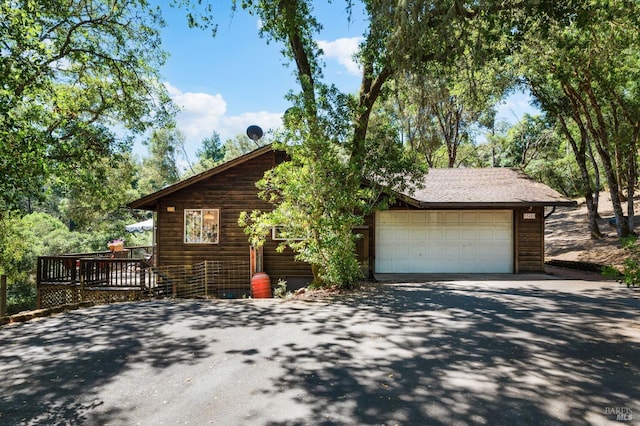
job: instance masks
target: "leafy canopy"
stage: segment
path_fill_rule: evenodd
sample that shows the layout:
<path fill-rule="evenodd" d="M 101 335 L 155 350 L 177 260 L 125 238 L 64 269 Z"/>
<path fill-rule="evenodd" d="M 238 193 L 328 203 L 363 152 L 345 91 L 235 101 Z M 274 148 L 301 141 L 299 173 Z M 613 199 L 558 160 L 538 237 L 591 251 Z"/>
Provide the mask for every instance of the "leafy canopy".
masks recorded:
<path fill-rule="evenodd" d="M 116 137 L 113 129 L 117 126 L 121 134 L 131 134 L 143 131 L 151 125 L 171 118 L 172 110 L 168 95 L 158 79 L 158 70 L 166 57 L 160 49 L 159 27 L 164 24 L 159 15 L 145 0 L 111 1 L 22 0 L 0 2 L 0 134 L 0 169 L 4 172 L 0 184 L 0 210 L 17 207 L 26 196 L 39 196 L 43 182 L 52 174 L 63 180 L 74 176 L 100 158 L 113 157 L 129 148 L 130 141 L 126 136 Z"/>
<path fill-rule="evenodd" d="M 324 79 L 322 53 L 314 38 L 323 27 L 314 14 L 314 2 L 307 0 L 284 0 L 277 2 L 242 0 L 233 3 L 234 10 L 240 8 L 258 17 L 261 23 L 261 33 L 268 41 L 281 44 L 283 56 L 293 64 L 300 91 L 287 94 L 292 106 L 285 116 L 285 131 L 278 137 L 291 160 L 269 172 L 260 184 L 262 196 L 273 203 L 274 211 L 245 213 L 240 219 L 255 244 L 263 243 L 270 225 L 278 224 L 292 238 L 287 244 L 296 250 L 299 259 L 311 263 L 317 283 L 349 286 L 359 274 L 355 251 L 355 226 L 362 224 L 366 215 L 379 204 L 381 193 L 403 188 L 407 181 L 417 181 L 424 169 L 412 152 L 406 150 L 399 137 L 400 131 L 394 120 L 377 114 L 379 102 L 389 96 L 389 82 L 406 75 L 414 76 L 454 69 L 457 64 L 468 63 L 470 76 L 478 76 L 476 70 L 492 61 L 504 59 L 515 50 L 532 24 L 532 17 L 563 14 L 568 2 L 556 3 L 515 0 L 399 2 L 366 0 L 361 2 L 369 20 L 356 56 L 362 70 L 361 86 L 357 94 L 343 94 Z M 211 4 L 204 12 L 205 19 L 196 19 L 191 8 L 192 24 L 205 27 L 213 22 Z M 347 20 L 354 4 L 348 0 L 345 7 Z"/>

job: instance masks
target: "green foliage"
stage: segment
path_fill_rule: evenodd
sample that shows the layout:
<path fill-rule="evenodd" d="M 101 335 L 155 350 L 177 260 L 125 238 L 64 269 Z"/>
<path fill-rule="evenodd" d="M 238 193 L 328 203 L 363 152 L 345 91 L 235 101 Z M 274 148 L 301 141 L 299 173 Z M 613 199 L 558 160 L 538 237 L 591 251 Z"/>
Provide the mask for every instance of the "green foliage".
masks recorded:
<path fill-rule="evenodd" d="M 100 230 L 107 223 L 123 219 L 129 220 L 128 213 L 118 210 L 129 201 L 138 197 L 140 193 L 133 187 L 137 174 L 136 166 L 130 155 L 122 155 L 117 160 L 105 158 L 95 160 L 91 170 L 79 170 L 80 180 L 69 187 L 57 185 L 54 180 L 49 189 L 57 194 L 57 198 L 51 194 L 48 198 L 56 202 L 55 210 L 44 210 L 73 223 L 75 228 Z M 81 182 L 90 182 L 90 186 L 86 186 Z"/>
<path fill-rule="evenodd" d="M 379 197 L 384 192 L 407 190 L 409 182 L 419 182 L 424 170 L 423 163 L 411 152 L 406 151 L 400 140 L 401 128 L 393 118 L 376 113 L 378 102 L 388 94 L 387 83 L 395 76 L 404 74 L 423 75 L 428 63 L 453 65 L 470 46 L 484 46 L 471 41 L 481 39 L 474 29 L 471 17 L 480 18 L 484 4 L 473 10 L 436 3 L 427 8 L 422 4 L 374 3 L 366 2 L 365 7 L 370 19 L 358 56 L 363 70 L 362 84 L 357 98 L 341 94 L 333 86 L 323 83 L 321 59 L 314 36 L 322 26 L 312 14 L 312 5 L 306 1 L 277 2 L 273 3 L 244 1 L 240 5 L 261 18 L 262 34 L 270 40 L 283 43 L 285 57 L 295 63 L 301 93 L 288 95 L 294 105 L 285 116 L 286 131 L 280 138 L 291 159 L 267 173 L 259 185 L 262 197 L 275 205 L 273 211 L 245 213 L 239 218 L 253 244 L 261 245 L 272 225 L 283 226 L 283 235 L 291 238 L 284 243 L 295 250 L 298 259 L 311 263 L 316 285 L 351 286 L 361 276 L 355 254 L 355 235 L 353 231 L 375 207 L 386 205 Z M 490 31 L 491 22 L 483 21 L 484 25 L 475 28 Z M 455 143 L 465 138 L 457 136 Z"/>
<path fill-rule="evenodd" d="M 296 252 L 296 258 L 310 264 L 315 273 L 317 283 L 350 286 L 360 278 L 359 266 L 354 256 L 348 256 L 355 251 L 355 243 L 352 228 L 362 223 L 362 219 L 353 212 L 353 204 L 358 195 L 352 192 L 344 185 L 334 185 L 333 182 L 344 182 L 348 171 L 348 166 L 341 158 L 341 152 L 334 146 L 332 151 L 326 145 L 317 157 L 308 151 L 308 146 L 300 145 L 289 149 L 293 160 L 281 164 L 265 174 L 265 178 L 259 182 L 260 196 L 276 205 L 273 211 L 245 213 L 241 214 L 240 222 L 250 236 L 252 244 L 259 246 L 263 244 L 271 228 L 276 225 L 282 226 L 282 237 L 290 239 L 280 245 L 282 250 L 288 245 Z"/>
<path fill-rule="evenodd" d="M 628 256 L 624 259 L 623 265 L 623 269 L 620 273 L 614 266 L 609 266 L 603 271 L 604 275 L 614 278 L 619 278 L 622 276 L 621 282 L 625 283 L 629 287 L 635 287 L 640 285 L 640 247 L 637 243 L 638 238 L 634 235 L 620 240 Z"/>
<path fill-rule="evenodd" d="M 270 141 L 267 135 L 256 141 L 249 139 L 245 134 L 240 134 L 231 139 L 227 139 L 222 146 L 222 150 L 224 153 L 223 161 L 228 161 L 250 152 L 262 146 L 269 145 Z"/>
<path fill-rule="evenodd" d="M 505 71 L 510 68 L 490 62 L 481 65 L 472 57 L 462 56 L 456 64 L 426 62 L 422 71 L 415 74 L 400 74 L 393 82 L 394 95 L 391 102 L 387 102 L 388 112 L 401 123 L 401 130 L 407 144 L 414 150 L 422 154 L 430 167 L 457 167 L 461 165 L 472 165 L 476 160 L 472 147 L 473 136 L 481 126 L 492 128 L 495 114 L 494 105 L 502 96 L 511 79 Z"/>
<path fill-rule="evenodd" d="M 566 143 L 560 143 L 560 149 L 555 149 L 555 154 L 550 151 L 531 161 L 525 171 L 531 177 L 547 185 L 570 198 L 579 198 L 585 191 L 583 182 L 580 178 L 580 173 L 579 168 L 572 153 L 566 149 Z"/>
<path fill-rule="evenodd" d="M 288 291 L 287 286 L 287 281 L 280 279 L 274 288 L 273 294 L 275 298 L 279 298 L 286 299 L 290 297 L 291 297 L 291 292 Z"/>
<path fill-rule="evenodd" d="M 220 136 L 215 130 L 211 136 L 203 139 L 201 147 L 196 153 L 200 162 L 206 161 L 215 164 L 223 160 L 225 156 L 225 147 L 221 145 Z"/>
<path fill-rule="evenodd" d="M 7 286 L 7 314 L 10 315 L 24 311 L 36 309 L 37 305 L 36 301 L 37 299 L 37 292 L 35 286 L 25 281 L 20 281 Z"/>
<path fill-rule="evenodd" d="M 4 215 L 0 222 L 0 274 L 7 275 L 8 287 L 8 310 L 13 313 L 21 310 L 35 308 L 36 295 L 35 282 L 37 256 L 54 255 L 100 251 L 106 251 L 107 241 L 124 236 L 124 224 L 132 220 L 131 216 L 112 222 L 105 221 L 102 229 L 90 229 L 86 231 L 70 231 L 62 221 L 46 213 L 38 212 L 22 216 L 15 211 Z M 128 246 L 141 245 L 150 245 L 149 235 L 126 235 L 126 241 Z"/>
<path fill-rule="evenodd" d="M 164 24 L 156 11 L 143 0 L 114 3 L 104 0 L 82 2 L 25 0 L 18 2 L 5 1 L 0 4 L 2 52 L 0 58 L 0 169 L 4 172 L 0 184 L 0 211 L 24 206 L 24 199 L 42 197 L 41 189 L 52 175 L 62 182 L 68 179 L 76 182 L 100 158 L 114 156 L 131 148 L 128 137 L 116 138 L 110 128 L 116 124 L 130 134 L 143 131 L 153 122 L 159 123 L 171 118 L 173 111 L 166 89 L 159 83 L 158 72 L 165 56 L 160 49 L 159 27 Z M 91 182 L 85 182 L 85 187 L 91 187 Z"/>
<path fill-rule="evenodd" d="M 583 193 L 583 186 L 581 181 L 579 169 L 572 151 L 565 139 L 558 133 L 555 125 L 544 116 L 532 116 L 526 113 L 522 119 L 510 126 L 503 126 L 496 132 L 488 137 L 488 141 L 485 148 L 492 150 L 483 152 L 486 162 L 493 166 L 518 168 L 530 176 L 548 185 L 569 197 L 577 197 Z"/>
<path fill-rule="evenodd" d="M 5 212 L 0 219 L 0 273 L 8 276 L 9 282 L 25 279 L 24 270 L 31 271 L 33 267 L 27 255 L 30 249 L 30 242 L 26 237 L 27 230 L 21 226 L 21 221 L 17 212 Z"/>
<path fill-rule="evenodd" d="M 488 0 L 471 2 L 363 2 L 368 18 L 359 51 L 355 55 L 363 71 L 359 93 L 353 97 L 340 93 L 332 86 L 324 82 L 322 56 L 315 39 L 322 25 L 313 14 L 313 1 L 301 0 L 271 2 L 233 1 L 233 11 L 243 9 L 261 19 L 261 33 L 268 41 L 281 44 L 283 56 L 294 65 L 300 92 L 287 95 L 293 105 L 285 116 L 286 131 L 280 138 L 292 160 L 268 173 L 260 184 L 261 196 L 275 205 L 273 212 L 244 213 L 240 219 L 254 244 L 261 244 L 272 225 L 282 226 L 299 259 L 311 263 L 318 283 L 351 285 L 357 277 L 352 227 L 360 224 L 383 189 L 401 190 L 404 181 L 415 177 L 422 167 L 410 167 L 398 135 L 409 136 L 412 117 L 419 117 L 422 134 L 408 142 L 425 148 L 427 161 L 435 165 L 441 153 L 448 166 L 458 165 L 458 149 L 464 149 L 464 164 L 473 164 L 489 157 L 493 163 L 500 158 L 469 143 L 474 121 L 494 129 L 494 115 L 489 107 L 502 94 L 515 76 L 523 76 L 546 111 L 566 119 L 572 116 L 571 101 L 583 109 L 576 114 L 592 121 L 580 129 L 593 140 L 607 134 L 611 143 L 605 150 L 632 154 L 638 134 L 638 93 L 637 4 L 633 2 L 557 2 Z M 551 151 L 559 146 L 551 129 L 533 119 L 524 122 L 519 137 L 504 138 L 504 161 L 554 180 L 569 194 L 576 185 L 566 176 L 576 169 L 568 162 L 562 163 L 564 156 L 553 156 Z M 389 82 L 410 81 L 397 97 L 409 111 L 405 116 L 390 107 L 385 114 L 377 114 L 380 103 L 390 93 Z M 200 20 L 189 14 L 194 26 L 214 27 L 212 10 L 203 10 Z M 586 153 L 578 162 L 584 188 L 591 189 Z M 582 97 L 568 100 L 563 91 L 572 79 Z M 548 158 L 565 167 L 560 174 L 542 164 Z M 191 4 L 190 14 L 202 2 L 183 0 L 179 4 Z M 438 113 L 425 113 L 421 108 L 439 109 Z M 607 124 L 623 124 L 610 132 Z M 583 108 L 595 102 L 599 108 Z M 608 110 L 611 114 L 590 114 Z M 347 1 L 348 13 L 354 5 Z M 615 174 L 606 169 L 609 178 Z"/>
<path fill-rule="evenodd" d="M 43 1 L 0 2 L 2 52 L 0 58 L 0 166 L 4 177 L 0 182 L 0 272 L 8 276 L 10 310 L 33 306 L 35 299 L 35 269 L 37 256 L 106 250 L 106 241 L 122 236 L 124 224 L 132 220 L 131 214 L 119 208 L 127 201 L 139 195 L 133 187 L 135 167 L 128 154 L 133 136 L 156 124 L 160 126 L 172 120 L 174 110 L 164 86 L 160 84 L 158 71 L 166 56 L 160 49 L 159 29 L 163 23 L 156 9 L 143 0 L 116 3 L 104 0 L 73 2 L 59 0 Z M 117 126 L 119 137 L 113 130 Z"/>
<path fill-rule="evenodd" d="M 495 138 L 499 149 L 499 160 L 496 165 L 500 167 L 514 167 L 526 170 L 530 163 L 540 157 L 550 147 L 555 148 L 554 143 L 554 136 L 552 124 L 548 123 L 543 116 L 532 116 L 526 113 L 522 119 L 509 128 L 506 133 L 502 138 Z"/>
<path fill-rule="evenodd" d="M 640 75 L 640 37 L 637 30 L 640 19 L 640 8 L 637 2 L 594 2 L 573 3 L 571 8 L 558 8 L 544 19 L 531 19 L 528 31 L 523 38 L 522 47 L 515 59 L 540 106 L 551 116 L 555 118 L 574 151 L 587 197 L 593 192 L 593 180 L 599 176 L 591 176 L 587 163 L 597 154 L 610 191 L 614 212 L 618 221 L 617 231 L 620 238 L 629 235 L 631 231 L 624 220 L 619 194 L 627 188 L 627 198 L 632 198 L 636 182 L 635 173 L 637 166 L 637 145 L 640 132 L 640 106 L 637 81 Z M 600 233 L 591 219 L 592 234 L 597 237 Z M 590 217 L 594 218 L 597 212 L 590 211 Z"/>
<path fill-rule="evenodd" d="M 13 313 L 26 309 L 34 309 L 36 300 L 35 279 L 36 260 L 38 256 L 49 254 L 57 254 L 72 252 L 75 245 L 68 231 L 62 222 L 44 213 L 36 213 L 22 217 L 15 213 L 4 215 L 4 217 L 0 222 L 0 274 L 7 275 L 8 287 L 8 312 Z"/>
<path fill-rule="evenodd" d="M 148 147 L 149 156 L 144 158 L 141 171 L 141 175 L 139 183 L 139 189 L 142 194 L 149 194 L 159 190 L 178 181 L 180 177 L 180 173 L 178 165 L 178 160 L 184 141 L 184 135 L 177 129 L 172 127 L 153 130 L 150 139 L 144 141 L 143 144 Z"/>
<path fill-rule="evenodd" d="M 398 143 L 391 143 L 384 137 L 398 134 L 379 125 L 374 127 L 367 145 L 366 168 L 350 181 L 351 169 L 345 149 L 339 144 L 318 140 L 292 146 L 279 146 L 290 154 L 291 161 L 284 162 L 265 174 L 265 178 L 258 183 L 261 198 L 274 204 L 274 210 L 267 212 L 255 211 L 241 214 L 239 224 L 244 227 L 253 245 L 258 246 L 263 245 L 273 226 L 279 226 L 285 240 L 280 246 L 281 251 L 287 246 L 295 251 L 297 259 L 309 263 L 314 271 L 315 286 L 330 285 L 349 288 L 362 277 L 358 261 L 355 256 L 356 235 L 353 229 L 362 224 L 365 216 L 381 205 L 382 185 L 400 190 L 406 189 L 404 175 L 399 172 L 414 170 L 415 175 L 422 176 L 421 162 Z M 371 185 L 365 185 L 363 179 L 367 175 L 371 180 Z"/>

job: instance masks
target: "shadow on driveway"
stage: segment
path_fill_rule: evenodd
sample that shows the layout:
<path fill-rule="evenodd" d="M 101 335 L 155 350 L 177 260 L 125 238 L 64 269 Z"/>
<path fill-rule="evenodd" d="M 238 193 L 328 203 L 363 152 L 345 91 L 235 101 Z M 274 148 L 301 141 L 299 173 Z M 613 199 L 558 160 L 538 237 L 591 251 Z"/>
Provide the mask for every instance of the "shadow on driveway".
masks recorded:
<path fill-rule="evenodd" d="M 613 283 L 581 283 L 580 291 L 570 291 L 534 282 L 470 283 L 436 281 L 424 284 L 400 283 L 382 285 L 358 297 L 343 297 L 333 302 L 265 301 L 159 301 L 99 306 L 50 318 L 0 328 L 0 384 L 0 423 L 115 424 L 123 423 L 304 424 L 606 424 L 640 416 L 640 352 L 639 303 L 635 293 Z"/>

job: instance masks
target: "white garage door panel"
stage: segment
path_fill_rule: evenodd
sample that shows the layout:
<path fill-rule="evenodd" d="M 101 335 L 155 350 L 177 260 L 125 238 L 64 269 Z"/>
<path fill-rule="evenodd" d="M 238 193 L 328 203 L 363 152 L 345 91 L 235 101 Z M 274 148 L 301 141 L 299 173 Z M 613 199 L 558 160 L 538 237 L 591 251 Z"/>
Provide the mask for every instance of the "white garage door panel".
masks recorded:
<path fill-rule="evenodd" d="M 378 212 L 376 219 L 376 272 L 381 273 L 445 273 L 468 272 L 489 273 L 493 272 L 508 273 L 513 272 L 513 227 L 511 211 L 500 210 L 496 211 L 394 211 Z"/>

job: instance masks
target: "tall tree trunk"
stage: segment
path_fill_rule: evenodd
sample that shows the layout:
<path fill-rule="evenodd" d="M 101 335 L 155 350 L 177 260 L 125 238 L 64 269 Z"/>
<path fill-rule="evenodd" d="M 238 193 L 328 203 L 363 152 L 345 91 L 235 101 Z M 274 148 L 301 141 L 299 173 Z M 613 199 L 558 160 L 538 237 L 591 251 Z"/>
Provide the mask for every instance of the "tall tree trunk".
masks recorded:
<path fill-rule="evenodd" d="M 627 222 L 624 217 L 624 213 L 619 195 L 619 189 L 617 180 L 611 162 L 611 160 L 608 154 L 604 149 L 598 148 L 598 143 L 596 146 L 602 159 L 609 186 L 609 191 L 614 212 L 616 220 L 616 228 L 618 237 L 622 238 L 630 236 L 630 230 Z"/>
<path fill-rule="evenodd" d="M 629 149 L 627 154 L 628 158 L 628 170 L 627 193 L 627 208 L 628 226 L 631 233 L 635 235 L 634 200 L 636 180 L 637 180 L 637 171 L 636 150 L 638 134 L 640 129 L 637 125 L 634 129 L 631 142 L 631 146 Z"/>
<path fill-rule="evenodd" d="M 593 150 L 592 145 L 590 141 L 588 141 L 587 144 L 589 159 L 594 170 L 594 193 L 593 197 L 595 209 L 595 214 L 596 218 L 600 218 L 599 211 L 599 197 L 601 185 L 600 176 L 600 172 L 598 164 L 595 156 Z"/>
<path fill-rule="evenodd" d="M 581 104 L 586 121 L 587 126 L 594 140 L 597 151 L 602 161 L 609 189 L 612 204 L 616 220 L 616 227 L 618 238 L 628 237 L 630 233 L 628 222 L 625 220 L 620 198 L 620 188 L 618 184 L 618 177 L 614 169 L 610 152 L 611 145 L 607 131 L 606 123 L 596 96 L 593 92 L 589 76 L 585 74 L 585 79 L 580 87 L 587 96 L 588 102 L 578 95 L 578 100 Z M 591 114 L 595 115 L 595 124 Z"/>
<path fill-rule="evenodd" d="M 563 116 L 559 115 L 557 117 L 563 132 L 569 141 L 574 153 L 577 163 L 579 167 L 584 188 L 584 195 L 588 213 L 588 223 L 591 239 L 601 239 L 603 236 L 599 228 L 597 220 L 598 216 L 597 207 L 597 202 L 594 202 L 594 193 L 589 172 L 587 165 L 586 152 L 586 147 L 589 143 L 587 131 L 578 116 L 574 116 L 574 120 L 579 127 L 581 136 L 580 141 L 578 143 L 571 133 Z"/>
<path fill-rule="evenodd" d="M 634 219 L 634 201 L 635 173 L 635 155 L 633 151 L 630 151 L 628 155 L 628 170 L 629 172 L 627 186 L 627 210 L 628 226 L 631 233 L 635 234 L 634 230 L 635 226 Z"/>

